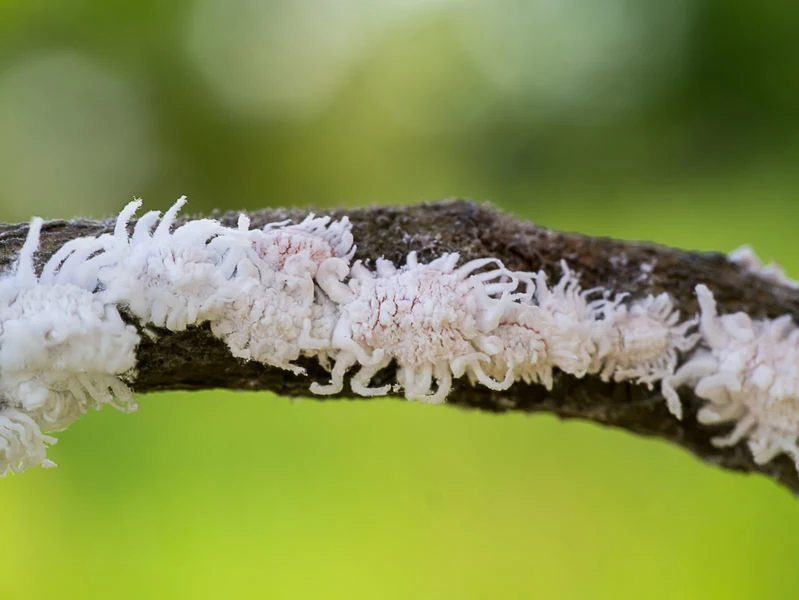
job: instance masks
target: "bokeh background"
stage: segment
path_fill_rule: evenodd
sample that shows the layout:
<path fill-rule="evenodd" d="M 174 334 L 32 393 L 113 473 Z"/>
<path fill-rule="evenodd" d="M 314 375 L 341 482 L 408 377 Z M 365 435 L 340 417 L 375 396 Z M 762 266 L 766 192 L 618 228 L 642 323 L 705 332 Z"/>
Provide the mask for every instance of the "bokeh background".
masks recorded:
<path fill-rule="evenodd" d="M 277 206 L 333 206 L 415 202 L 455 196 L 484 200 L 551 227 L 725 252 L 747 242 L 797 275 L 796 238 L 799 141 L 799 4 L 792 0 L 650 0 L 303 0 L 53 1 L 0 0 L 0 221 L 114 215 L 132 196 L 144 196 L 147 209 L 167 207 L 181 193 L 190 195 L 190 211 Z M 799 502 L 765 478 L 732 474 L 702 464 L 680 449 L 613 430 L 541 416 L 489 415 L 395 401 L 341 402 L 292 401 L 265 393 L 206 392 L 145 395 L 138 413 L 93 412 L 63 433 L 51 454 L 61 467 L 0 480 L 0 598 L 613 598 L 796 598 L 799 590 Z"/>

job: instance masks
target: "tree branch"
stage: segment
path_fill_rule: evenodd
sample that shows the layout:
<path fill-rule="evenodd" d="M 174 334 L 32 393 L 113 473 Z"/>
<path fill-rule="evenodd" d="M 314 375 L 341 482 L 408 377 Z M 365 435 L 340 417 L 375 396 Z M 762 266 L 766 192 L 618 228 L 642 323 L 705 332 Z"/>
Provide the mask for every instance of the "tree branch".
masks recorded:
<path fill-rule="evenodd" d="M 597 285 L 638 297 L 667 291 L 682 314 L 689 315 L 698 312 L 694 286 L 704 282 L 713 291 L 720 313 L 744 311 L 754 318 L 774 318 L 786 314 L 799 317 L 799 291 L 775 284 L 749 273 L 728 260 L 724 254 L 681 251 L 649 243 L 615 240 L 554 231 L 515 219 L 488 206 L 457 200 L 425 205 L 318 211 L 336 217 L 350 217 L 357 246 L 356 258 L 373 260 L 382 256 L 399 265 L 410 251 L 417 250 L 423 263 L 447 252 L 460 252 L 463 261 L 490 256 L 500 258 L 511 270 L 543 271 L 556 281 L 561 274 L 560 261 L 564 259 L 579 275 L 584 290 Z M 448 398 L 448 404 L 489 411 L 551 412 L 563 418 L 580 418 L 667 440 L 687 449 L 705 461 L 733 470 L 762 473 L 798 493 L 799 481 L 793 462 L 787 456 L 779 456 L 765 465 L 757 465 L 743 442 L 731 448 L 714 448 L 709 439 L 730 428 L 698 425 L 695 414 L 702 403 L 687 387 L 679 390 L 686 412 L 681 422 L 670 414 L 658 389 L 629 383 L 604 383 L 596 375 L 578 378 L 558 372 L 551 392 L 542 386 L 517 383 L 507 392 L 495 392 L 460 381 Z M 144 335 L 137 352 L 139 374 L 133 386 L 136 392 L 216 388 L 266 390 L 289 396 L 309 396 L 309 382 L 326 380 L 329 375 L 312 360 L 299 361 L 309 372 L 307 377 L 233 358 L 224 342 L 217 339 L 203 326 L 176 333 L 161 329 L 156 342 Z M 41 248 L 36 260 L 41 264 L 68 239 L 113 231 L 114 221 L 81 220 L 48 222 L 43 226 Z M 0 224 L 0 269 L 6 270 L 13 262 L 27 234 L 28 224 Z M 254 228 L 285 219 L 301 220 L 305 211 L 264 209 L 250 214 Z M 215 216 L 228 226 L 235 226 L 238 212 Z M 394 377 L 389 370 L 374 379 L 375 386 Z"/>

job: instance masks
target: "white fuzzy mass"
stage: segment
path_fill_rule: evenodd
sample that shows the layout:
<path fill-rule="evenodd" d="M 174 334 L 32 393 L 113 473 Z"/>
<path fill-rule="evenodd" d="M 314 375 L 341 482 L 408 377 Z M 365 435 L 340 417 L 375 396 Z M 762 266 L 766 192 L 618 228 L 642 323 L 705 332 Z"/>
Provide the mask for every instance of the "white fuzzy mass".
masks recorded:
<path fill-rule="evenodd" d="M 705 424 L 734 423 L 732 430 L 725 436 L 715 438 L 712 442 L 721 447 L 734 445 L 745 439 L 757 463 L 762 465 L 781 453 L 789 455 L 799 468 L 799 369 L 799 330 L 788 315 L 773 320 L 756 320 L 741 312 L 718 316 L 713 294 L 705 285 L 698 285 L 696 291 L 701 309 L 700 329 L 704 345 L 673 376 L 664 382 L 664 390 L 673 413 L 680 417 L 680 401 L 674 389 L 681 385 L 691 385 L 699 398 L 708 402 L 698 413 L 698 420 Z"/>
<path fill-rule="evenodd" d="M 130 229 L 129 223 L 142 202 L 133 200 L 120 213 L 113 233 L 71 240 L 58 250 L 37 275 L 32 264 L 42 220 L 34 219 L 15 268 L 0 278 L 0 473 L 49 463 L 45 448 L 55 440 L 41 433 L 62 429 L 90 408 L 110 404 L 127 411 L 136 407 L 127 384 L 134 370 L 138 332 L 122 320 L 118 307 L 130 312 L 149 333 L 153 327 L 176 331 L 204 324 L 227 345 L 233 356 L 300 373 L 298 358 L 312 357 L 331 373 L 329 384 L 312 383 L 312 394 L 341 393 L 347 376 L 353 393 L 370 397 L 402 389 L 407 399 L 443 403 L 458 377 L 493 390 L 505 390 L 517 380 L 552 388 L 557 369 L 576 378 L 594 373 L 606 381 L 661 384 L 670 409 L 679 416 L 682 407 L 674 387 L 690 383 L 708 403 L 699 416 L 704 423 L 737 421 L 733 433 L 716 443 L 728 445 L 746 437 L 758 462 L 784 451 L 798 461 L 799 334 L 788 318 L 756 322 L 741 314 L 717 317 L 711 293 L 700 285 L 702 347 L 674 374 L 680 355 L 691 352 L 698 339 L 693 319 L 681 321 L 668 294 L 631 299 L 604 288 L 582 289 L 576 274 L 563 262 L 563 277 L 550 286 L 544 273 L 510 272 L 498 259 L 482 258 L 459 265 L 459 254 L 446 254 L 422 265 L 412 251 L 402 267 L 377 258 L 374 271 L 359 261 L 350 266 L 356 248 L 349 220 L 310 216 L 300 223 L 281 222 L 254 229 L 244 214 L 234 228 L 206 218 L 174 225 L 185 199 L 181 198 L 163 215 L 148 211 Z M 393 363 L 397 380 L 373 385 L 380 372 Z"/>
<path fill-rule="evenodd" d="M 237 230 L 224 232 L 213 243 L 222 253 L 228 269 L 225 299 L 210 321 L 212 332 L 226 342 L 234 356 L 301 373 L 305 370 L 291 363 L 301 356 L 312 356 L 330 349 L 330 337 L 336 316 L 331 310 L 332 304 L 321 288 L 337 284 L 349 269 L 349 261 L 354 253 L 353 240 L 348 219 L 332 222 L 329 217 L 315 217 L 311 215 L 298 225 L 274 224 L 262 229 L 249 230 L 249 220 L 242 215 Z"/>
<path fill-rule="evenodd" d="M 332 222 L 330 218 L 310 216 L 296 226 L 285 222 L 269 224 L 262 229 L 250 229 L 250 220 L 242 214 L 237 228 L 228 228 L 211 219 L 192 220 L 172 230 L 175 219 L 186 199 L 181 197 L 159 221 L 159 212 L 149 212 L 138 221 L 131 236 L 127 232 L 127 223 L 139 205 L 139 201 L 131 202 L 119 217 L 115 233 L 106 245 L 105 262 L 99 273 L 104 298 L 127 307 L 142 323 L 177 331 L 208 322 L 214 334 L 225 341 L 234 356 L 301 373 L 302 369 L 292 364 L 299 357 L 324 349 L 330 341 L 314 337 L 315 333 L 331 328 L 319 322 L 324 311 L 320 306 L 325 301 L 314 280 L 321 268 L 331 262 L 346 269 L 353 252 L 353 241 L 348 219 Z M 330 274 L 323 268 L 323 284 Z"/>
<path fill-rule="evenodd" d="M 553 383 L 553 370 L 557 368 L 580 378 L 587 373 L 594 359 L 596 351 L 595 331 L 597 310 L 595 303 L 589 302 L 588 297 L 594 290 L 583 291 L 576 276 L 563 262 L 563 276 L 554 287 L 549 287 L 545 273 L 529 274 L 518 274 L 525 284 L 526 292 L 515 295 L 514 302 L 507 305 L 495 333 L 502 342 L 502 350 L 493 356 L 489 372 L 496 378 L 512 377 L 515 381 L 521 380 L 530 383 L 539 383 L 551 390 Z"/>
<path fill-rule="evenodd" d="M 502 381 L 493 380 L 483 371 L 491 356 L 502 350 L 502 343 L 494 333 L 518 283 L 515 277 L 494 259 L 473 260 L 456 269 L 458 254 L 444 255 L 428 264 L 419 264 L 413 251 L 399 270 L 389 261 L 378 259 L 376 272 L 371 272 L 358 262 L 353 266 L 348 290 L 343 286 L 333 294 L 342 301 L 341 313 L 332 338 L 335 361 L 332 384 L 325 386 L 313 384 L 311 391 L 318 394 L 338 393 L 343 389 L 343 377 L 347 370 L 358 362 L 362 366 L 351 382 L 352 390 L 361 395 L 383 395 L 393 386 L 370 387 L 371 379 L 393 360 L 397 366 L 397 385 L 404 389 L 407 399 L 441 403 L 451 389 L 452 379 L 466 374 L 492 389 L 506 389 L 513 381 L 512 375 Z M 490 265 L 493 269 L 477 272 Z"/>
<path fill-rule="evenodd" d="M 602 318 L 597 325 L 598 358 L 602 364 L 599 376 L 606 381 L 634 381 L 652 388 L 653 384 L 672 375 L 677 365 L 680 353 L 687 353 L 697 344 L 700 335 L 691 331 L 698 325 L 696 318 L 680 322 L 680 313 L 676 311 L 668 294 L 662 293 L 657 296 L 649 296 L 624 304 L 625 295 L 620 295 L 616 299 L 601 302 L 598 307 Z"/>
<path fill-rule="evenodd" d="M 0 279 L 0 439 L 0 473 L 45 463 L 45 444 L 53 441 L 40 432 L 62 430 L 91 407 L 99 408 L 107 403 L 124 410 L 136 409 L 132 394 L 121 377 L 130 375 L 135 366 L 135 350 L 139 337 L 134 328 L 124 323 L 114 305 L 102 302 L 92 290 L 78 287 L 89 280 L 93 289 L 95 279 L 86 276 L 84 257 L 77 253 L 60 253 L 46 265 L 41 277 L 37 277 L 33 267 L 33 255 L 38 246 L 41 219 L 33 219 L 16 267 Z"/>
<path fill-rule="evenodd" d="M 40 432 L 63 429 L 92 406 L 110 404 L 127 411 L 137 407 L 123 378 L 130 378 L 135 368 L 136 329 L 124 323 L 116 307 L 124 307 L 146 327 L 154 326 L 176 331 L 205 323 L 228 344 L 232 355 L 301 373 L 292 362 L 301 356 L 315 356 L 324 364 L 330 356 L 332 332 L 339 315 L 336 305 L 323 290 L 336 288 L 347 275 L 354 248 L 349 220 L 310 216 L 298 224 L 276 223 L 252 230 L 246 215 L 241 217 L 237 228 L 229 228 L 211 219 L 192 220 L 174 228 L 176 218 L 186 199 L 181 197 L 162 217 L 156 210 L 144 214 L 130 233 L 128 225 L 142 201 L 130 202 L 119 215 L 113 234 L 73 239 L 56 252 L 37 277 L 33 267 L 33 255 L 37 247 L 41 220 L 34 219 L 15 268 L 0 279 L 0 473 L 48 463 L 45 445 L 54 441 Z"/>
<path fill-rule="evenodd" d="M 161 219 L 158 211 L 148 212 L 139 219 L 131 235 L 127 231 L 128 222 L 140 205 L 141 201 L 130 202 L 119 216 L 113 236 L 101 236 L 106 242 L 102 258 L 103 264 L 98 273 L 104 299 L 125 307 L 143 323 L 178 331 L 206 321 L 218 310 L 224 296 L 226 279 L 222 263 L 222 254 L 213 247 L 213 241 L 225 230 L 218 222 L 207 219 L 196 220 L 170 231 L 178 212 L 185 202 L 185 198 L 180 198 Z"/>

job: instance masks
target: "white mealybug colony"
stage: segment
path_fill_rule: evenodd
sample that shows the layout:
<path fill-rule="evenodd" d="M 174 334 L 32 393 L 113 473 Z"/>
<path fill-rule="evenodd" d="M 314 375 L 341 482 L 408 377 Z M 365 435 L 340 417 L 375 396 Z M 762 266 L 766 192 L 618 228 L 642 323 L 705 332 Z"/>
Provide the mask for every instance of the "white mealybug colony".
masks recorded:
<path fill-rule="evenodd" d="M 151 210 L 129 226 L 142 201 L 132 201 L 119 213 L 113 233 L 74 239 L 63 245 L 36 274 L 33 257 L 38 246 L 41 219 L 34 219 L 15 266 L 0 278 L 0 473 L 53 464 L 46 458 L 46 447 L 56 441 L 45 433 L 62 429 L 90 408 L 110 404 L 127 411 L 136 407 L 128 384 L 134 379 L 139 331 L 121 318 L 120 309 L 146 333 L 157 338 L 159 329 L 178 331 L 204 324 L 228 346 L 232 356 L 303 374 L 298 358 L 317 360 L 331 374 L 326 381 L 310 383 L 311 394 L 341 394 L 347 377 L 351 392 L 367 397 L 401 390 L 407 399 L 433 403 L 444 402 L 459 377 L 500 392 L 518 380 L 552 389 L 558 371 L 577 377 L 593 375 L 603 380 L 661 387 L 669 409 L 680 418 L 682 407 L 676 388 L 688 384 L 708 403 L 698 414 L 701 423 L 736 422 L 731 434 L 714 441 L 723 446 L 746 439 L 758 463 L 785 452 L 799 462 L 799 373 L 799 332 L 789 318 L 756 321 L 741 313 L 718 316 L 712 294 L 703 285 L 697 288 L 702 318 L 681 320 L 668 294 L 633 299 L 603 287 L 583 289 L 575 272 L 563 261 L 561 279 L 552 286 L 544 273 L 510 271 L 495 257 L 464 262 L 453 252 L 421 264 L 413 251 L 401 267 L 379 257 L 371 270 L 361 259 L 351 264 L 356 249 L 349 219 L 309 216 L 299 224 L 284 221 L 253 229 L 246 214 L 232 228 L 212 219 L 187 220 L 176 226 L 176 218 L 186 199 L 181 197 L 164 215 Z M 730 258 L 769 279 L 777 272 L 752 261 L 751 251 Z"/>
<path fill-rule="evenodd" d="M 186 200 L 181 197 L 161 219 L 158 212 L 149 212 L 138 221 L 131 236 L 127 231 L 127 225 L 141 201 L 131 202 L 119 217 L 114 235 L 110 240 L 100 277 L 105 297 L 125 307 L 143 323 L 176 331 L 208 322 L 214 334 L 226 342 L 234 356 L 300 372 L 300 368 L 291 363 L 302 355 L 326 348 L 328 333 L 327 304 L 315 287 L 314 279 L 321 271 L 323 284 L 332 276 L 328 263 L 347 268 L 354 249 L 347 219 L 331 223 L 329 217 L 309 217 L 297 226 L 285 222 L 269 224 L 262 229 L 250 229 L 250 220 L 242 215 L 235 230 L 209 219 L 192 220 L 172 230 L 177 215 Z"/>
<path fill-rule="evenodd" d="M 695 353 L 675 374 L 664 382 L 664 392 L 675 415 L 679 416 L 679 399 L 673 388 L 682 385 L 692 385 L 697 396 L 708 402 L 696 415 L 700 422 L 705 424 L 736 423 L 727 435 L 712 440 L 719 447 L 735 445 L 745 438 L 757 464 L 767 463 L 778 454 L 785 453 L 794 460 L 799 471 L 799 369 L 799 330 L 788 315 L 775 319 L 755 320 L 743 312 L 718 316 L 714 296 L 707 287 L 700 284 L 696 289 L 701 311 L 700 327 L 704 347 Z"/>
<path fill-rule="evenodd" d="M 33 257 L 39 243 L 41 219 L 33 219 L 27 237 L 13 270 L 0 279 L 0 472 L 17 471 L 36 465 L 53 466 L 46 456 L 46 445 L 56 441 L 41 432 L 62 430 L 91 407 L 111 404 L 123 410 L 136 409 L 132 394 L 123 380 L 135 367 L 135 351 L 139 338 L 135 328 L 124 323 L 115 305 L 102 301 L 94 290 L 98 282 L 86 271 L 87 249 L 97 249 L 95 244 L 74 242 L 51 258 L 40 277 L 35 274 Z"/>

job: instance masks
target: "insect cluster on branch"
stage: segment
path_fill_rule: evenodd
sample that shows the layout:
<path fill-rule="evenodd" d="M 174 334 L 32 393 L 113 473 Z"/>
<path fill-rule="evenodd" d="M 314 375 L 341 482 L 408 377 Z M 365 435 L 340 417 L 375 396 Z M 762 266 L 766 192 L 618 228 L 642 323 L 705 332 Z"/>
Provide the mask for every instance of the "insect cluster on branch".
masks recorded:
<path fill-rule="evenodd" d="M 45 448 L 56 441 L 45 433 L 63 429 L 90 408 L 110 404 L 126 411 L 136 408 L 129 385 L 136 377 L 136 349 L 141 333 L 157 338 L 156 328 L 175 331 L 206 324 L 235 357 L 303 374 L 298 357 L 314 358 L 331 373 L 329 381 L 310 383 L 313 394 L 338 394 L 346 389 L 366 397 L 402 391 L 408 400 L 443 403 L 459 377 L 499 392 L 520 381 L 552 388 L 555 373 L 645 385 L 660 384 L 670 411 L 681 418 L 681 403 L 674 388 L 689 384 L 707 403 L 698 416 L 703 423 L 735 422 L 732 433 L 715 441 L 722 446 L 746 439 L 758 463 L 785 452 L 799 462 L 799 376 L 795 371 L 799 350 L 799 332 L 788 316 L 772 321 L 754 321 L 742 313 L 718 316 L 711 291 L 699 285 L 701 317 L 681 320 L 668 294 L 633 298 L 602 287 L 582 290 L 578 276 L 563 260 L 561 278 L 551 285 L 544 272 L 512 271 L 490 256 L 462 263 L 455 252 L 422 264 L 413 251 L 399 267 L 381 258 L 354 261 L 355 245 L 350 222 L 311 215 L 300 223 L 281 222 L 254 229 L 244 214 L 234 228 L 211 219 L 188 220 L 175 228 L 175 219 L 186 198 L 181 198 L 163 216 L 155 210 L 144 214 L 130 230 L 130 222 L 142 202 L 133 200 L 120 213 L 113 233 L 70 240 L 50 258 L 37 276 L 34 263 L 42 220 L 34 219 L 15 266 L 0 278 L 0 474 L 37 465 L 51 466 Z M 393 366 L 396 379 L 378 386 L 372 383 L 380 372 Z M 133 317 L 139 328 L 124 322 L 120 311 Z"/>

